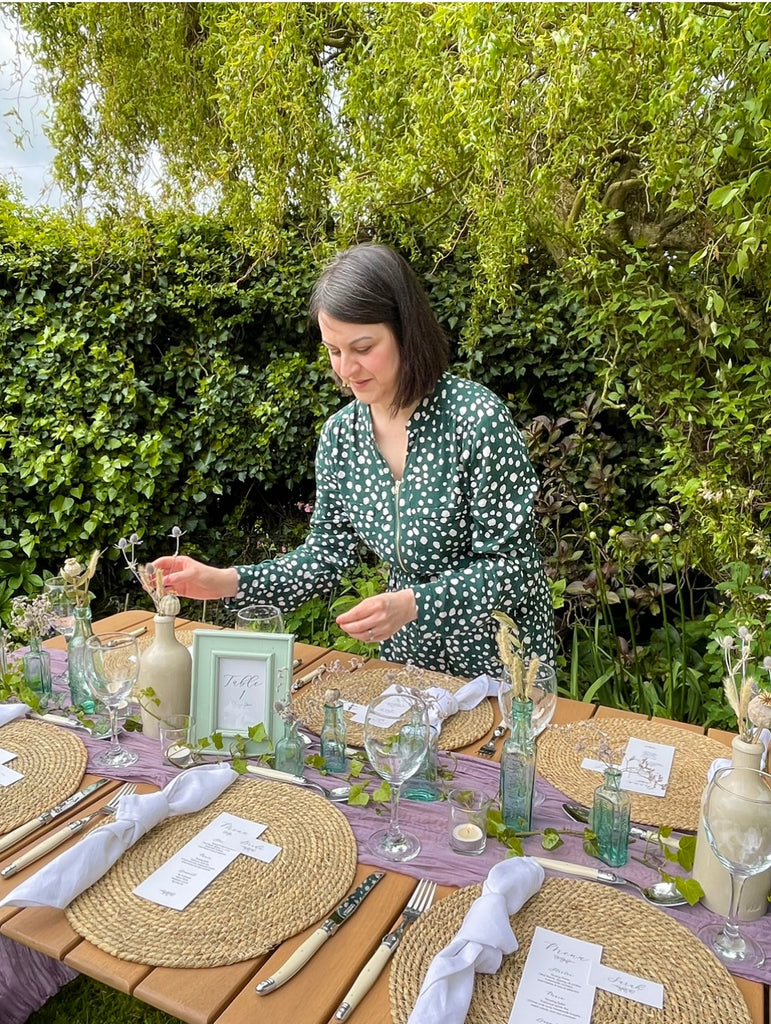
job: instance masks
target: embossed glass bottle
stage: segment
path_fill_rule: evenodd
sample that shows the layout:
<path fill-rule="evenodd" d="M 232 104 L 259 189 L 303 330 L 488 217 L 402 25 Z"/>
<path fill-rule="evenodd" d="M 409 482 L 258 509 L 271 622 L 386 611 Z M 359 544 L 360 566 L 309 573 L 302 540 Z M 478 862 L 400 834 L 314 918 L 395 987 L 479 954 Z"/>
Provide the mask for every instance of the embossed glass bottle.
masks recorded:
<path fill-rule="evenodd" d="M 603 784 L 595 790 L 590 826 L 597 838 L 599 857 L 608 865 L 614 867 L 622 866 L 627 863 L 631 805 L 631 799 L 629 794 L 620 788 L 622 774 L 620 769 L 608 766 L 605 770 Z"/>
<path fill-rule="evenodd" d="M 83 709 L 88 714 L 93 713 L 96 705 L 87 683 L 86 668 L 86 639 L 93 634 L 91 623 L 92 619 L 90 604 L 81 606 L 74 606 L 74 628 L 72 634 L 68 639 L 68 678 L 72 704 Z"/>
<path fill-rule="evenodd" d="M 536 755 L 535 741 L 532 735 L 532 701 L 512 699 L 511 704 L 512 726 L 510 736 L 504 744 L 501 757 L 500 794 L 501 811 L 504 825 L 517 831 L 527 831 L 531 828 L 533 798 L 535 779 Z"/>
<path fill-rule="evenodd" d="M 40 698 L 43 703 L 47 703 L 52 697 L 52 683 L 50 654 L 42 648 L 40 637 L 30 638 L 30 650 L 23 655 L 23 671 L 26 685 Z"/>
<path fill-rule="evenodd" d="M 283 735 L 276 744 L 275 753 L 275 769 L 284 772 L 302 777 L 304 765 L 304 745 L 299 735 L 297 722 L 286 722 Z"/>
<path fill-rule="evenodd" d="M 330 690 L 325 693 L 324 722 L 320 735 L 320 751 L 325 763 L 327 771 L 334 773 L 344 772 L 346 767 L 345 747 L 346 743 L 346 728 L 343 713 L 343 705 L 340 699 L 338 690 Z"/>

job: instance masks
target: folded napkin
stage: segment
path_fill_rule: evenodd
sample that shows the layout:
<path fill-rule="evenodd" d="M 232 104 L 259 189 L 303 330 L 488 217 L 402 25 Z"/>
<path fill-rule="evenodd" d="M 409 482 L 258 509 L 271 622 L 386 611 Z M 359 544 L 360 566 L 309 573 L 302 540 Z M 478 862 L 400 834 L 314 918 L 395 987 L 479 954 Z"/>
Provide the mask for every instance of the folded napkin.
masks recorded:
<path fill-rule="evenodd" d="M 466 711 L 476 707 L 485 697 L 498 695 L 498 682 L 485 673 L 466 683 L 456 693 L 451 693 L 442 687 L 434 686 L 422 690 L 428 708 L 429 722 L 440 731 L 444 721 L 459 711 Z"/>
<path fill-rule="evenodd" d="M 707 771 L 707 781 L 710 782 L 718 770 L 724 768 L 732 767 L 732 759 L 730 758 L 718 758 L 713 761 Z M 767 759 L 767 750 L 769 742 L 771 739 L 771 732 L 767 729 L 762 729 L 757 738 L 757 742 L 763 744 L 764 752 L 761 759 L 760 769 L 765 770 Z"/>
<path fill-rule="evenodd" d="M 435 956 L 430 965 L 407 1024 L 463 1024 L 472 998 L 475 971 L 491 975 L 501 967 L 503 955 L 516 951 L 518 944 L 509 920 L 541 887 L 544 877 L 544 870 L 532 857 L 518 857 L 505 860 L 493 866 L 483 884 L 482 893 L 472 904 L 455 938 Z"/>
<path fill-rule="evenodd" d="M 9 703 L 7 704 L 0 704 L 0 727 L 13 721 L 19 719 L 24 718 L 31 710 L 29 706 L 23 703 Z"/>
<path fill-rule="evenodd" d="M 115 818 L 107 824 L 92 830 L 82 839 L 14 889 L 1 901 L 0 905 L 65 907 L 78 895 L 105 874 L 121 855 L 156 825 L 168 817 L 195 812 L 208 805 L 239 777 L 228 765 L 208 764 L 190 769 L 178 776 L 160 792 L 121 798 Z"/>

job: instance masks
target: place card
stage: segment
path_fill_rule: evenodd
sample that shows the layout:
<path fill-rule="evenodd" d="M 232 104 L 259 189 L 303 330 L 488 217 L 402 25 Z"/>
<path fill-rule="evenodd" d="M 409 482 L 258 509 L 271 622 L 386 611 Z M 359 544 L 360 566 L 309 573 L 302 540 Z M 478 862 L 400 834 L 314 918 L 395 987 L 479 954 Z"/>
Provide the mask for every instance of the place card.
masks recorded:
<path fill-rule="evenodd" d="M 132 891 L 136 895 L 170 909 L 183 910 L 242 853 L 270 861 L 277 854 L 268 852 L 267 858 L 260 856 L 259 846 L 276 848 L 266 843 L 259 844 L 258 837 L 267 829 L 266 825 L 252 822 L 228 813 L 222 813 Z"/>
<path fill-rule="evenodd" d="M 664 1000 L 664 988 L 662 984 L 635 976 L 600 963 L 592 966 L 589 977 L 590 984 L 603 990 L 633 1001 L 658 1009 L 662 1009 Z"/>
<path fill-rule="evenodd" d="M 17 753 L 0 748 L 0 765 L 6 764 L 12 760 L 17 757 Z"/>
<path fill-rule="evenodd" d="M 541 1024 L 590 1024 L 595 990 L 589 979 L 592 968 L 600 963 L 602 946 L 572 938 L 538 926 L 535 931 L 522 974 L 509 1020 L 509 1024 L 521 1021 L 537 1021 Z"/>
<path fill-rule="evenodd" d="M 19 781 L 24 778 L 23 774 L 11 768 L 4 764 L 0 764 L 0 787 L 7 787 Z"/>

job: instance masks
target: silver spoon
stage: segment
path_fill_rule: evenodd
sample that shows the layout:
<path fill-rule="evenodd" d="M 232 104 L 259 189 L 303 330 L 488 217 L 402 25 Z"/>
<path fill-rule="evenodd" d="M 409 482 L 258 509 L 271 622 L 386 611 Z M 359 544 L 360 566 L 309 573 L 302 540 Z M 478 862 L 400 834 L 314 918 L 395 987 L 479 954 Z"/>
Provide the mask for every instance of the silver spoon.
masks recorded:
<path fill-rule="evenodd" d="M 606 883 L 613 885 L 628 885 L 638 890 L 647 901 L 658 906 L 666 906 L 671 907 L 684 905 L 688 902 L 677 889 L 674 882 L 661 881 L 648 887 L 644 887 L 633 881 L 613 872 L 558 860 L 536 857 L 539 864 L 546 869 Z"/>

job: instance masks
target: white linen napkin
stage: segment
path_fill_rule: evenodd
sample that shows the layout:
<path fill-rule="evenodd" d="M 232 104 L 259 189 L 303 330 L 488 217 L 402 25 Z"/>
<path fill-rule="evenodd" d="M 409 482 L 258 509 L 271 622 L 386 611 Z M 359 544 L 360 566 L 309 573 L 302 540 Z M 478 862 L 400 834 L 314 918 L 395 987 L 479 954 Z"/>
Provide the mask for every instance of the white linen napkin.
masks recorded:
<path fill-rule="evenodd" d="M 13 721 L 24 717 L 32 710 L 29 706 L 23 703 L 9 703 L 5 704 L 0 704 L 0 727 Z"/>
<path fill-rule="evenodd" d="M 729 756 L 728 758 L 718 758 L 713 761 L 707 771 L 707 781 L 711 782 L 716 772 L 720 769 L 732 766 L 732 760 Z M 760 742 L 764 748 L 764 752 L 761 759 L 760 770 L 766 770 L 768 744 L 771 739 L 771 732 L 767 729 L 762 729 L 758 736 L 757 742 Z"/>
<path fill-rule="evenodd" d="M 429 687 L 421 691 L 425 696 L 428 709 L 429 723 L 441 731 L 443 721 L 459 711 L 470 710 L 475 707 L 485 698 L 489 696 L 498 696 L 498 681 L 486 674 L 482 674 L 466 683 L 458 690 L 454 694 L 441 687 L 435 686 Z"/>
<path fill-rule="evenodd" d="M 540 888 L 544 879 L 544 869 L 531 857 L 514 857 L 494 865 L 483 885 L 482 893 L 471 906 L 455 938 L 435 956 L 429 967 L 407 1024 L 463 1024 L 472 998 L 475 971 L 492 975 L 500 968 L 504 954 L 513 953 L 519 946 L 509 920 Z"/>
<path fill-rule="evenodd" d="M 14 889 L 1 901 L 0 905 L 65 907 L 78 895 L 105 874 L 121 855 L 157 824 L 168 817 L 195 812 L 208 805 L 239 777 L 228 765 L 208 764 L 189 769 L 175 778 L 161 792 L 125 797 L 121 799 L 116 816 L 105 825 L 89 832 L 86 836 Z"/>

